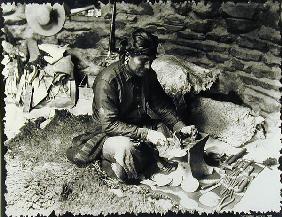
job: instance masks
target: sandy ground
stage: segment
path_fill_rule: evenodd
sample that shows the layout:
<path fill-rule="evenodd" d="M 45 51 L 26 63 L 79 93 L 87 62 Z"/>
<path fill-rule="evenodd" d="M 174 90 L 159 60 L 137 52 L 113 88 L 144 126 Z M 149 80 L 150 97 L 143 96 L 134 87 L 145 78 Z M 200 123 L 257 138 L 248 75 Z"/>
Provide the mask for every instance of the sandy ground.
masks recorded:
<path fill-rule="evenodd" d="M 242 200 L 234 207 L 233 211 L 241 211 L 248 212 L 249 210 L 256 211 L 280 211 L 280 177 L 279 179 L 280 174 L 278 168 L 274 166 L 270 169 L 266 168 L 259 175 L 248 189 Z M 48 119 L 40 126 L 43 127 L 51 120 L 55 113 L 53 108 L 45 108 L 33 110 L 29 113 L 23 113 L 22 109 L 13 104 L 6 104 L 5 133 L 9 140 L 19 133 L 22 126 L 30 120 L 34 120 L 42 116 Z M 243 158 L 252 159 L 260 163 L 269 157 L 279 158 L 280 142 L 280 135 L 279 122 L 272 121 L 269 125 L 270 127 L 265 139 L 261 139 L 250 143 L 245 146 L 249 153 Z M 226 143 L 210 138 L 205 148 L 221 153 L 233 154 L 237 152 L 241 149 L 232 147 Z M 92 102 L 86 99 L 81 99 L 75 108 L 69 109 L 70 112 L 75 115 L 86 114 L 91 114 L 91 104 Z M 273 119 L 274 120 L 280 116 L 275 115 Z"/>

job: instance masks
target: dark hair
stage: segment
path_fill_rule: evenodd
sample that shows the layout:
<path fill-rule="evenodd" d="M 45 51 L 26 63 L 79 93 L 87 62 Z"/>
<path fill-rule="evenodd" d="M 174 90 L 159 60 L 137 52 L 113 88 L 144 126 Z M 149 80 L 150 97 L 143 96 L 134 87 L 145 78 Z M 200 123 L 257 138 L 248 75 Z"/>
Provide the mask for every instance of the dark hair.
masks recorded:
<path fill-rule="evenodd" d="M 139 28 L 132 32 L 131 39 L 131 43 L 129 43 L 129 47 L 127 48 L 124 47 L 128 45 L 128 40 L 124 40 L 121 42 L 121 46 L 124 46 L 122 50 L 124 54 L 126 53 L 130 55 L 146 55 L 151 56 L 154 58 L 156 57 L 157 53 L 158 41 L 158 37 L 143 29 Z"/>

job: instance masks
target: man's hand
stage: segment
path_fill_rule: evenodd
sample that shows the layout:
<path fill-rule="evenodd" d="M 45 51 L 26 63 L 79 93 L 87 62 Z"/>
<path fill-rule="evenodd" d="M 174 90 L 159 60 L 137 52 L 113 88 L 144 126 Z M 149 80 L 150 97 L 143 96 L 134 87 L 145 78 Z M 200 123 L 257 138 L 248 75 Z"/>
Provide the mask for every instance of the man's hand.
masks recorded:
<path fill-rule="evenodd" d="M 186 126 L 181 129 L 180 132 L 184 134 L 184 135 L 194 139 L 196 139 L 197 135 L 198 135 L 198 131 L 196 127 L 193 125 L 189 125 L 191 126 Z"/>
<path fill-rule="evenodd" d="M 168 143 L 168 142 L 166 138 L 163 133 L 153 130 L 149 130 L 147 136 L 147 140 L 152 143 L 156 145 L 164 145 Z"/>

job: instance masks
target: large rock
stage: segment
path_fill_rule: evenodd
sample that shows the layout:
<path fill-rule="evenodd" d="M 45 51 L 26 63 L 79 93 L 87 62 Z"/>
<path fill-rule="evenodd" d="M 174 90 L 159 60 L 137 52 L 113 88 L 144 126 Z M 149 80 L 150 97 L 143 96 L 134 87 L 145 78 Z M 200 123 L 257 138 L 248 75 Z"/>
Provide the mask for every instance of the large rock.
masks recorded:
<path fill-rule="evenodd" d="M 198 58 L 205 55 L 203 52 L 197 49 L 195 49 L 187 47 L 175 45 L 169 45 L 165 44 L 163 48 L 164 49 L 164 53 L 170 55 L 188 56 L 194 56 Z"/>
<path fill-rule="evenodd" d="M 214 61 L 218 63 L 222 63 L 230 59 L 230 56 L 224 54 L 212 52 L 211 52 L 207 54 L 207 56 L 209 59 Z"/>
<path fill-rule="evenodd" d="M 258 15 L 257 17 L 259 22 L 263 25 L 274 28 L 278 30 L 279 30 L 279 16 L 281 19 L 281 10 L 278 6 L 282 3 L 278 1 L 268 1 L 264 3 L 265 7 L 265 10 L 261 11 Z"/>
<path fill-rule="evenodd" d="M 231 1 L 222 4 L 222 12 L 226 15 L 230 17 L 240 18 L 247 19 L 253 19 L 256 14 L 263 9 L 263 8 L 262 4 L 256 3 L 238 3 L 230 2 Z"/>
<path fill-rule="evenodd" d="M 282 61 L 281 57 L 275 56 L 270 53 L 272 52 L 268 52 L 264 55 L 263 55 L 262 59 L 265 64 L 269 66 L 279 66 L 281 65 L 281 61 Z"/>
<path fill-rule="evenodd" d="M 277 79 L 281 78 L 281 69 L 278 67 L 269 67 L 262 63 L 253 62 L 249 62 L 248 64 L 247 62 L 244 71 L 245 71 L 254 75 L 255 77 L 260 78 L 264 78 Z"/>
<path fill-rule="evenodd" d="M 248 85 L 252 85 L 259 86 L 265 89 L 272 90 L 274 90 L 279 91 L 279 87 L 280 89 L 282 86 L 279 80 L 274 80 L 266 78 L 255 78 L 254 76 L 242 71 L 237 71 L 237 75 L 241 81 L 243 83 Z"/>
<path fill-rule="evenodd" d="M 225 62 L 224 67 L 226 69 L 230 71 L 243 70 L 244 68 L 244 63 L 243 63 L 237 59 L 235 58 L 230 59 L 229 61 Z"/>
<path fill-rule="evenodd" d="M 270 113 L 277 112 L 280 110 L 281 106 L 279 102 L 279 100 L 276 100 L 271 97 L 270 97 L 265 94 L 259 92 L 255 90 L 248 88 L 246 88 L 242 95 L 244 102 L 255 110 L 259 110 L 258 111 L 262 110 L 265 112 Z"/>
<path fill-rule="evenodd" d="M 192 2 L 188 1 L 184 1 L 182 2 L 173 2 L 171 3 L 171 7 L 173 8 L 175 13 L 180 14 L 178 15 L 186 16 L 191 12 L 192 6 Z"/>
<path fill-rule="evenodd" d="M 136 23 L 138 20 L 138 19 L 137 15 L 129 14 L 124 14 L 123 13 L 119 14 L 116 18 L 116 21 L 120 21 L 132 23 Z"/>
<path fill-rule="evenodd" d="M 188 47 L 193 47 L 191 48 L 197 49 L 208 52 L 212 51 L 223 52 L 227 50 L 228 48 L 228 46 L 223 44 L 221 44 L 211 40 L 207 40 L 203 41 L 195 40 L 182 39 L 179 39 L 172 41 L 172 43 Z"/>
<path fill-rule="evenodd" d="M 165 24 L 163 25 L 167 32 L 168 33 L 172 33 L 180 31 L 185 29 L 185 26 L 183 25 L 177 25 Z"/>
<path fill-rule="evenodd" d="M 101 69 L 101 67 L 97 65 L 96 60 L 97 56 L 101 56 L 103 54 L 97 49 L 89 48 L 87 49 L 77 48 L 73 48 L 68 50 L 68 54 L 71 54 L 74 58 L 73 62 L 75 63 L 75 67 L 79 69 L 79 70 L 86 71 L 88 75 L 97 75 L 98 73 Z"/>
<path fill-rule="evenodd" d="M 269 27 L 263 26 L 260 29 L 260 30 L 258 34 L 259 38 L 273 42 L 281 45 L 281 35 L 279 31 Z"/>
<path fill-rule="evenodd" d="M 162 19 L 164 23 L 164 24 L 175 25 L 179 26 L 183 26 L 185 19 L 185 17 L 177 15 L 177 14 L 172 15 L 158 14 L 161 15 Z"/>
<path fill-rule="evenodd" d="M 235 104 L 230 102 L 226 102 L 218 101 L 207 98 L 200 98 L 197 103 L 193 106 L 191 117 L 193 118 L 193 122 L 197 127 L 200 131 L 207 133 L 213 137 L 228 143 L 233 146 L 236 147 L 240 146 L 251 140 L 254 135 L 256 131 L 257 126 L 262 124 L 263 118 L 259 116 L 254 116 L 249 108 L 241 106 Z"/>
<path fill-rule="evenodd" d="M 203 2 L 205 1 L 195 2 L 196 1 L 192 2 L 192 8 L 193 12 L 199 16 L 199 17 L 204 18 L 214 18 L 220 15 L 218 8 L 220 7 L 220 2 Z"/>
<path fill-rule="evenodd" d="M 209 89 L 216 79 L 219 73 L 219 70 L 211 70 L 203 68 L 176 57 L 168 55 L 164 55 L 156 59 L 152 64 L 152 68 L 156 71 L 159 81 L 163 87 L 166 92 L 170 95 L 175 96 L 180 96 L 186 93 L 191 92 L 198 93 L 201 91 Z"/>
<path fill-rule="evenodd" d="M 251 85 L 245 85 L 245 89 L 247 88 L 252 89 L 252 90 L 265 95 L 268 97 L 270 97 L 276 100 L 277 101 L 279 101 L 280 97 L 281 99 L 281 95 L 280 91 L 274 90 L 268 90 L 263 88 L 259 86 Z"/>
<path fill-rule="evenodd" d="M 105 24 L 105 20 L 99 17 L 87 17 L 85 18 L 89 18 L 89 20 L 84 18 L 86 17 L 84 16 L 72 16 L 72 19 L 70 20 L 66 20 L 65 24 L 64 25 L 64 29 L 70 31 L 89 31 L 91 30 L 96 31 L 101 35 L 105 35 L 105 31 L 107 33 L 109 33 L 109 29 L 110 25 L 106 23 Z"/>
<path fill-rule="evenodd" d="M 206 56 L 200 58 L 194 57 L 190 57 L 189 55 L 186 59 L 186 60 L 195 64 L 204 68 L 209 69 L 214 69 L 214 68 L 216 64 L 217 63 L 215 63 L 207 58 Z"/>
<path fill-rule="evenodd" d="M 257 29 L 260 25 L 257 21 L 241 19 L 239 18 L 227 18 L 226 20 L 227 28 L 228 32 L 238 34 L 246 33 L 255 30 L 253 29 Z"/>
<path fill-rule="evenodd" d="M 242 47 L 247 48 L 263 51 L 261 52 L 267 52 L 269 49 L 267 43 L 266 43 L 261 40 L 256 39 L 252 39 L 245 37 L 239 37 L 237 41 L 237 44 Z"/>
<path fill-rule="evenodd" d="M 207 33 L 206 35 L 207 39 L 214 40 L 220 42 L 227 43 L 231 43 L 235 41 L 237 37 L 237 36 L 227 32 L 227 31 L 226 27 L 220 26 L 215 27 L 212 31 Z"/>
<path fill-rule="evenodd" d="M 187 22 L 186 26 L 187 28 L 192 30 L 193 31 L 200 33 L 205 33 L 209 32 L 213 29 L 215 21 L 211 19 L 199 20 L 201 19 L 190 20 L 190 18 Z"/>
<path fill-rule="evenodd" d="M 177 36 L 180 38 L 187 39 L 191 39 L 204 40 L 205 38 L 205 34 L 201 33 L 196 33 L 192 31 L 188 30 L 184 30 L 186 31 L 181 31 L 177 32 Z"/>
<path fill-rule="evenodd" d="M 233 47 L 230 50 L 230 54 L 235 57 L 242 60 L 251 61 L 255 61 L 259 62 L 261 60 L 262 54 L 263 53 L 253 50 L 246 49 Z"/>
<path fill-rule="evenodd" d="M 281 57 L 281 54 L 282 46 L 275 44 L 269 44 L 268 47 L 269 45 L 270 52 L 276 56 Z"/>

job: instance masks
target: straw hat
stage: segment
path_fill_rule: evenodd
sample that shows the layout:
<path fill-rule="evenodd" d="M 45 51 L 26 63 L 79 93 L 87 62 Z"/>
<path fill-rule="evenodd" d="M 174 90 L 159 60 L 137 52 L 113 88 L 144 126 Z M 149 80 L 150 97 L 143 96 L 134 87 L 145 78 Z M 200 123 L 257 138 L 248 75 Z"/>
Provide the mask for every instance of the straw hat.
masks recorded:
<path fill-rule="evenodd" d="M 27 22 L 34 32 L 38 33 L 38 34 L 46 36 L 50 36 L 55 34 L 59 32 L 62 28 L 64 24 L 65 20 L 65 11 L 63 6 L 57 3 L 52 6 L 49 2 L 48 4 L 27 4 L 26 7 L 25 13 Z"/>

